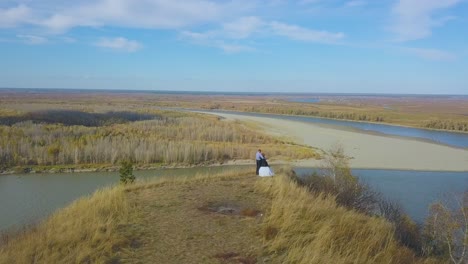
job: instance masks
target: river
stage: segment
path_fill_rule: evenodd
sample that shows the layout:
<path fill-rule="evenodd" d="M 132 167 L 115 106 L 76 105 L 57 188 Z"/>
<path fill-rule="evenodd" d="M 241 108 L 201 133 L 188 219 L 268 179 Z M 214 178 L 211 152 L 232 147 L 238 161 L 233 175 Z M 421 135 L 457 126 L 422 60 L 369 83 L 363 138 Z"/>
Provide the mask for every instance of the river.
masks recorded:
<path fill-rule="evenodd" d="M 463 133 L 433 130 L 383 124 L 364 122 L 351 121 L 331 119 L 314 117 L 300 116 L 279 115 L 273 114 L 252 113 L 244 112 L 224 111 L 214 110 L 204 110 L 199 112 L 216 113 L 223 113 L 240 115 L 273 118 L 312 123 L 329 126 L 338 129 L 350 129 L 357 132 L 372 133 L 423 140 L 436 143 L 464 149 L 468 148 L 468 133 Z"/>
<path fill-rule="evenodd" d="M 81 196 L 89 195 L 99 188 L 117 184 L 119 179 L 118 172 L 85 172 L 81 173 L 30 174 L 0 175 L 0 231 L 20 227 L 32 223 L 37 223 L 56 210 L 65 206 Z M 410 216 L 420 223 L 426 215 L 429 204 L 438 199 L 444 194 L 451 192 L 463 192 L 468 186 L 468 173 L 462 172 L 433 172 L 386 170 L 361 170 L 357 169 L 352 172 L 363 181 L 379 191 L 387 198 L 399 202 Z M 139 171 L 135 171 L 136 179 L 146 179 L 164 176 L 171 176 L 176 177 L 194 175 L 198 173 L 216 173 L 229 170 L 237 170 L 245 166 L 219 166 L 217 167 L 205 167 L 181 169 L 162 169 Z M 298 174 L 310 173 L 314 168 L 295 168 Z"/>
<path fill-rule="evenodd" d="M 0 175 L 0 231 L 12 228 L 17 228 L 30 223 L 36 223 L 57 209 L 65 206 L 79 197 L 93 193 L 98 188 L 118 183 L 118 172 L 92 172 L 86 173 L 29 174 Z M 352 172 L 388 198 L 399 202 L 411 217 L 420 223 L 425 218 L 429 204 L 438 199 L 444 194 L 454 192 L 464 192 L 468 187 L 468 172 L 436 172 L 389 170 L 362 170 L 356 169 Z M 306 122 L 311 122 L 334 127 L 338 129 L 353 129 L 357 131 L 368 133 L 380 133 L 388 135 L 421 139 L 461 148 L 468 149 L 468 134 L 438 131 L 378 124 L 336 120 L 308 117 L 235 112 L 223 111 L 216 111 L 222 113 L 231 113 L 254 116 L 269 117 Z M 187 169 L 165 169 L 141 171 L 134 172 L 137 178 L 150 178 L 162 176 L 176 176 L 193 175 L 199 172 L 211 173 L 240 168 L 236 166 L 221 166 L 217 167 L 193 168 Z M 314 168 L 296 168 L 299 173 L 310 172 Z"/>

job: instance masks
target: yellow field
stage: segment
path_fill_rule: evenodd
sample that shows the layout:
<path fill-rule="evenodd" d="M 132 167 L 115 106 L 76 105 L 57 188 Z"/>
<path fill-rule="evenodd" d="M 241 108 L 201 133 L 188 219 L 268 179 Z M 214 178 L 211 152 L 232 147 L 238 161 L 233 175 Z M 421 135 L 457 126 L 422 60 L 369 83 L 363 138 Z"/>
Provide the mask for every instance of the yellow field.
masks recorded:
<path fill-rule="evenodd" d="M 341 96 L 325 95 L 313 96 L 321 99 L 320 103 L 301 103 L 288 101 L 295 98 L 308 96 L 276 95 L 253 95 L 249 96 L 233 95 L 226 96 L 222 95 L 159 94 L 140 92 L 142 93 L 110 92 L 102 91 L 91 93 L 36 93 L 20 94 L 12 92 L 4 92 L 4 96 L 0 100 L 0 113 L 11 115 L 32 111 L 48 109 L 72 109 L 84 111 L 113 111 L 117 110 L 137 111 L 151 111 L 158 107 L 210 109 L 220 109 L 237 111 L 312 116 L 359 121 L 376 122 L 416 127 L 464 132 L 468 132 L 468 102 L 467 98 L 447 97 L 424 97 L 400 96 L 396 97 L 374 96 Z"/>

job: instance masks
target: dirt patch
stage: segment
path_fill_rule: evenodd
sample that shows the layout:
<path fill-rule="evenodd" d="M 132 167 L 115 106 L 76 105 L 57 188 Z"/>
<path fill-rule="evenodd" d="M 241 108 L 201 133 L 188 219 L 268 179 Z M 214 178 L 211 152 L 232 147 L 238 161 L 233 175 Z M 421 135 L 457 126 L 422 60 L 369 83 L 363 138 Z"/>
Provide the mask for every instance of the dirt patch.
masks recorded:
<path fill-rule="evenodd" d="M 274 227 L 269 226 L 264 229 L 264 236 L 266 240 L 270 240 L 274 238 L 275 238 L 278 233 L 278 229 Z"/>
<path fill-rule="evenodd" d="M 149 188 L 142 188 L 128 193 L 131 203 L 135 204 L 138 213 L 132 225 L 132 233 L 140 234 L 139 239 L 140 245 L 134 247 L 128 245 L 117 252 L 121 257 L 122 263 L 216 263 L 243 263 L 248 264 L 260 262 L 265 254 L 263 244 L 262 223 L 261 212 L 265 212 L 271 207 L 271 198 L 255 191 L 254 185 L 258 178 L 250 173 L 227 179 L 216 179 L 201 182 L 169 183 Z"/>
<path fill-rule="evenodd" d="M 213 213 L 227 215 L 234 215 L 250 217 L 255 217 L 261 215 L 261 211 L 251 208 L 246 208 L 246 207 L 236 203 L 235 201 L 231 201 L 227 202 L 210 202 L 200 207 L 197 209 L 204 212 Z"/>
<path fill-rule="evenodd" d="M 228 252 L 224 253 L 220 253 L 215 255 L 214 257 L 218 259 L 223 263 L 232 263 L 249 264 L 253 264 L 257 263 L 257 261 L 256 257 L 252 256 L 242 256 L 238 253 L 234 252 Z"/>
<path fill-rule="evenodd" d="M 254 209 L 250 208 L 246 208 L 242 210 L 241 209 L 240 215 L 249 217 L 253 217 L 262 216 L 263 214 L 262 215 L 261 211 Z"/>
<path fill-rule="evenodd" d="M 241 210 L 240 206 L 235 204 L 232 202 L 210 202 L 198 208 L 200 211 L 214 213 L 228 215 L 239 215 L 241 211 Z"/>

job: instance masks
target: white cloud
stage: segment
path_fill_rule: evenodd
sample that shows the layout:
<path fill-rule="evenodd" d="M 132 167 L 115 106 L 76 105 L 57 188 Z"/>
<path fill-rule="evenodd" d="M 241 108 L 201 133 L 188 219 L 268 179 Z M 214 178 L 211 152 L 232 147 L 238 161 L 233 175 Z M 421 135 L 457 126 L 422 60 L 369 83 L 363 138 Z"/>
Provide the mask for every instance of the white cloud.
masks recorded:
<path fill-rule="evenodd" d="M 223 26 L 223 32 L 231 38 L 236 38 L 240 39 L 249 37 L 252 34 L 259 31 L 264 26 L 264 22 L 258 17 L 251 16 L 249 17 L 242 17 L 234 21 L 229 23 L 225 23 Z"/>
<path fill-rule="evenodd" d="M 93 1 L 79 0 L 65 3 L 54 0 L 44 0 L 39 3 L 35 1 L 27 1 L 28 6 L 23 4 L 9 9 L 0 9 L 0 27 L 13 27 L 23 23 L 45 28 L 53 32 L 60 33 L 65 32 L 74 27 L 90 27 L 111 26 L 133 28 L 168 29 L 176 29 L 211 22 L 219 22 L 233 17 L 254 7 L 254 3 L 250 1 L 233 0 L 227 1 L 199 0 L 182 1 L 166 0 L 97 0 Z"/>
<path fill-rule="evenodd" d="M 0 9 L 0 28 L 5 28 L 14 27 L 18 25 L 29 21 L 30 19 L 31 13 L 31 9 L 26 6 L 21 4 L 15 7 L 13 7 L 6 9 Z"/>
<path fill-rule="evenodd" d="M 209 31 L 202 33 L 188 31 L 184 31 L 179 34 L 183 39 L 187 40 L 194 44 L 199 45 L 216 48 L 221 50 L 227 53 L 236 53 L 249 51 L 254 51 L 255 49 L 247 45 L 242 45 L 235 43 L 227 43 L 224 39 L 227 37 L 220 31 Z M 230 39 L 226 41 L 231 41 Z"/>
<path fill-rule="evenodd" d="M 227 53 L 236 53 L 249 51 L 253 51 L 256 49 L 250 46 L 237 43 L 235 42 L 251 37 L 254 33 L 258 33 L 262 31 L 265 24 L 260 18 L 251 16 L 249 17 L 242 17 L 228 23 L 222 24 L 220 28 L 215 30 L 211 30 L 203 32 L 183 31 L 180 34 L 181 37 L 195 44 L 217 48 L 222 50 Z"/>
<path fill-rule="evenodd" d="M 215 30 L 211 30 L 203 32 L 183 31 L 180 33 L 180 37 L 198 45 L 210 46 L 222 49 L 226 52 L 254 51 L 255 49 L 247 45 L 240 45 L 238 42 L 247 38 L 253 38 L 255 39 L 276 36 L 283 37 L 298 41 L 327 44 L 336 44 L 346 36 L 342 33 L 336 33 L 311 29 L 294 25 L 278 22 L 268 22 L 256 17 L 244 17 L 225 24 L 220 28 Z M 237 43 L 231 44 L 234 40 Z"/>
<path fill-rule="evenodd" d="M 190 41 L 199 42 L 203 42 L 211 39 L 212 38 L 216 37 L 218 33 L 214 31 L 209 31 L 201 33 L 200 32 L 186 31 L 182 31 L 180 34 L 182 38 L 192 40 Z"/>
<path fill-rule="evenodd" d="M 452 18 L 448 17 L 436 17 L 435 13 L 438 11 L 450 8 L 461 2 L 463 0 L 400 0 L 393 8 L 393 24 L 390 28 L 396 35 L 396 41 L 406 41 L 420 39 L 431 36 L 433 27 L 437 26 L 441 26 L 448 20 Z"/>
<path fill-rule="evenodd" d="M 221 42 L 219 43 L 218 43 L 217 47 L 223 50 L 224 52 L 229 53 L 250 52 L 255 50 L 255 49 L 249 46 L 234 44 L 226 44 L 222 42 Z"/>
<path fill-rule="evenodd" d="M 0 27 L 16 27 L 27 25 L 31 32 L 39 32 L 43 35 L 58 34 L 62 35 L 71 29 L 78 27 L 106 27 L 129 28 L 164 29 L 177 30 L 181 31 L 181 37 L 197 44 L 213 46 L 228 52 L 236 50 L 242 51 L 253 50 L 252 43 L 246 43 L 248 39 L 258 39 L 264 37 L 279 36 L 295 40 L 322 43 L 334 43 L 343 38 L 345 34 L 317 30 L 285 23 L 264 20 L 258 16 L 246 15 L 256 11 L 267 15 L 269 10 L 259 10 L 268 8 L 269 4 L 287 3 L 287 0 L 257 0 L 253 1 L 237 0 L 192 0 L 188 1 L 158 0 L 80 0 L 65 2 L 58 0 L 29 1 L 23 0 L 12 0 L 25 3 L 8 9 L 0 9 Z M 140 43 L 122 38 L 115 39 L 103 39 L 93 44 L 118 49 L 119 44 L 123 50 L 134 51 L 141 47 Z M 212 30 L 197 32 L 192 29 L 201 26 L 213 26 Z M 322 0 L 300 0 L 293 4 L 311 4 Z M 60 41 L 71 42 L 77 41 L 69 38 L 64 38 Z"/>
<path fill-rule="evenodd" d="M 95 46 L 117 50 L 120 50 L 130 52 L 134 52 L 142 48 L 142 45 L 138 42 L 133 40 L 129 40 L 125 38 L 121 37 L 116 37 L 118 38 L 101 38 L 97 43 L 96 41 Z"/>
<path fill-rule="evenodd" d="M 48 41 L 47 38 L 41 37 L 42 36 L 28 35 L 16 35 L 16 37 L 20 39 L 25 43 L 30 45 L 34 45 L 43 44 L 47 42 Z"/>
<path fill-rule="evenodd" d="M 401 49 L 405 52 L 416 56 L 427 60 L 442 61 L 451 61 L 456 59 L 456 56 L 452 53 L 449 52 L 436 49 L 415 48 L 403 48 Z"/>
<path fill-rule="evenodd" d="M 337 42 L 346 36 L 341 32 L 335 33 L 324 31 L 317 30 L 301 27 L 296 25 L 292 25 L 278 22 L 271 22 L 270 25 L 272 31 L 274 35 L 283 36 L 295 40 L 308 42 L 325 43 L 332 44 Z"/>

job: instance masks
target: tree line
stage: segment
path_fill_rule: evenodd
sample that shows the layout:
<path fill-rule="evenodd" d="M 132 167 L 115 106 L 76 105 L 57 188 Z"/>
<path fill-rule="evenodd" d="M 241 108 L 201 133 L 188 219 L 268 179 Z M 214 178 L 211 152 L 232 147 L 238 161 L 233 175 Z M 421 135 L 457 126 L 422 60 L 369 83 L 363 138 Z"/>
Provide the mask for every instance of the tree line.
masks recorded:
<path fill-rule="evenodd" d="M 285 106 L 278 105 L 272 106 L 242 106 L 232 105 L 229 107 L 224 107 L 220 104 L 212 104 L 203 107 L 210 109 L 220 109 L 235 110 L 249 112 L 269 113 L 276 114 L 309 116 L 353 121 L 376 122 L 382 122 L 399 123 L 398 121 L 392 122 L 392 118 L 381 113 L 375 113 L 371 111 L 367 112 L 359 111 L 327 111 L 315 109 L 293 106 L 289 105 Z M 427 121 L 423 118 L 415 124 L 413 123 L 401 123 L 403 125 L 420 126 L 418 127 L 444 130 L 468 132 L 468 121 L 444 119 Z"/>
<path fill-rule="evenodd" d="M 383 122 L 385 121 L 383 116 L 372 113 L 342 112 L 344 111 L 321 111 L 308 109 L 287 107 L 289 108 L 277 107 L 261 107 L 251 106 L 245 108 L 245 111 L 252 112 L 261 112 L 278 114 L 293 115 L 300 115 L 327 118 L 347 120 L 357 121 L 378 122 Z"/>
<path fill-rule="evenodd" d="M 459 121 L 447 120 L 431 120 L 433 121 L 428 121 L 424 126 L 424 127 L 434 129 L 448 130 L 459 131 L 468 132 L 468 122 Z"/>
<path fill-rule="evenodd" d="M 10 126 L 17 123 L 28 121 L 35 123 L 42 123 L 51 124 L 60 123 L 68 126 L 72 125 L 93 126 L 101 126 L 119 123 L 124 123 L 143 120 L 157 119 L 161 118 L 161 116 L 150 114 L 146 114 L 126 111 L 120 112 L 91 113 L 73 110 L 45 110 L 41 111 L 28 112 L 21 115 L 17 115 L 0 117 L 0 125 L 8 125 Z"/>
<path fill-rule="evenodd" d="M 279 155 L 294 158 L 309 158 L 315 155 L 312 149 L 291 144 L 254 130 L 237 122 L 226 122 L 210 117 L 204 117 L 195 115 L 187 116 L 174 115 L 172 116 L 160 116 L 156 119 L 119 124 L 114 124 L 102 126 L 93 126 L 35 123 L 31 121 L 22 122 L 9 126 L 0 126 L 0 163 L 5 168 L 14 166 L 37 165 L 94 164 L 116 164 L 122 160 L 129 160 L 138 164 L 162 163 L 167 164 L 181 163 L 186 164 L 196 164 L 233 159 L 252 159 L 252 152 L 261 145 L 266 146 L 270 155 Z"/>

